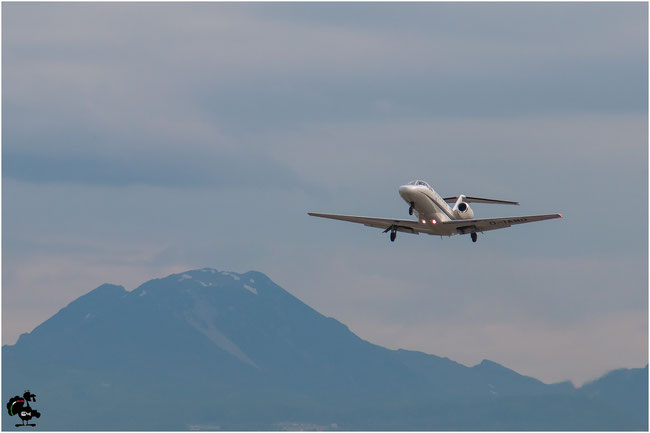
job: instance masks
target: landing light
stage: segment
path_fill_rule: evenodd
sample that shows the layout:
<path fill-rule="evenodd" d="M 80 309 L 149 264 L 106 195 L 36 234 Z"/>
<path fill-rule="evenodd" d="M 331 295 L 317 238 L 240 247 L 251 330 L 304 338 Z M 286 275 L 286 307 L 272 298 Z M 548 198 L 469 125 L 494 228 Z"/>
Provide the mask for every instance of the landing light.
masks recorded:
<path fill-rule="evenodd" d="M 424 224 L 426 224 L 426 220 L 423 219 L 422 222 Z"/>
<path fill-rule="evenodd" d="M 438 222 L 434 219 L 432 219 L 431 222 L 432 224 L 436 224 Z"/>

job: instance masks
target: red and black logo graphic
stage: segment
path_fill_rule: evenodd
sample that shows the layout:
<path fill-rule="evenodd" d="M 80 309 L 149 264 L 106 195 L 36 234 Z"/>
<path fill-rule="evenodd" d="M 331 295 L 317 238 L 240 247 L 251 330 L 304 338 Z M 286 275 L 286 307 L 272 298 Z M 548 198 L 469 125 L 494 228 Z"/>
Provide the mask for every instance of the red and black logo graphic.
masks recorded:
<path fill-rule="evenodd" d="M 34 423 L 30 424 L 29 421 L 34 417 L 39 419 L 41 414 L 30 406 L 29 401 L 36 402 L 36 395 L 27 390 L 23 395 L 23 397 L 15 396 L 11 398 L 7 404 L 7 409 L 10 416 L 18 415 L 22 422 L 22 424 L 16 424 L 16 427 L 27 426 L 36 427 Z"/>

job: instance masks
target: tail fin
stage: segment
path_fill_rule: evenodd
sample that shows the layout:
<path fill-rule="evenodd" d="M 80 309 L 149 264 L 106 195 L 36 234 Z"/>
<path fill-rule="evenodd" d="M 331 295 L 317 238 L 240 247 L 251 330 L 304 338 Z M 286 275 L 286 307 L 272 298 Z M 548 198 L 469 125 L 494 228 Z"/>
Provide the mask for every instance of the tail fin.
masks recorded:
<path fill-rule="evenodd" d="M 463 196 L 463 201 L 467 203 L 485 203 L 492 204 L 515 205 L 519 205 L 519 202 L 500 200 L 485 198 L 473 197 L 467 196 Z M 447 197 L 443 200 L 448 203 L 456 203 L 460 196 L 456 196 L 454 197 Z"/>

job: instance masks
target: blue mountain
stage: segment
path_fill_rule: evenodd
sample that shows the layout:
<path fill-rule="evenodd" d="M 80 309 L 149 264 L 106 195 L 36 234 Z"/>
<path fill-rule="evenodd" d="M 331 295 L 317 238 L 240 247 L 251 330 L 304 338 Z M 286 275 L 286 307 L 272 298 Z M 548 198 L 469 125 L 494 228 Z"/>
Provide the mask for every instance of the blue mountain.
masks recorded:
<path fill-rule="evenodd" d="M 154 279 L 129 292 L 120 286 L 105 284 L 74 301 L 11 346 L 2 346 L 2 394 L 6 401 L 28 389 L 37 395 L 38 428 L 49 430 L 296 430 L 300 429 L 367 430 L 648 430 L 648 391 L 647 368 L 616 371 L 576 390 L 570 382 L 546 384 L 486 360 L 471 368 L 447 359 L 419 352 L 387 349 L 363 340 L 338 321 L 320 314 L 258 272 L 234 273 L 205 268 Z M 15 429 L 16 418 L 3 413 L 2 429 Z"/>

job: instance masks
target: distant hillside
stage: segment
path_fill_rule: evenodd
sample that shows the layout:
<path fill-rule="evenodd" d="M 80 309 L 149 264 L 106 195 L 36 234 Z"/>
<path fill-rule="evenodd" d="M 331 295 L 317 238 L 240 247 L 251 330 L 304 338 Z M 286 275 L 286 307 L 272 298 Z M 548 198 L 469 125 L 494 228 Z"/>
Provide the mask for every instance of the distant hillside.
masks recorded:
<path fill-rule="evenodd" d="M 313 310 L 259 272 L 238 273 L 201 269 L 152 280 L 129 292 L 120 286 L 105 284 L 69 304 L 30 333 L 22 335 L 15 345 L 2 347 L 3 399 L 7 400 L 29 388 L 38 397 L 34 406 L 44 415 L 35 422 L 41 430 L 171 430 L 216 429 L 443 430 L 648 430 L 648 368 L 615 371 L 577 390 L 568 382 L 548 385 L 487 360 L 469 368 L 451 360 L 418 352 L 387 349 L 360 339 L 344 325 Z M 18 418 L 4 411 L 2 429 L 12 429 Z"/>

